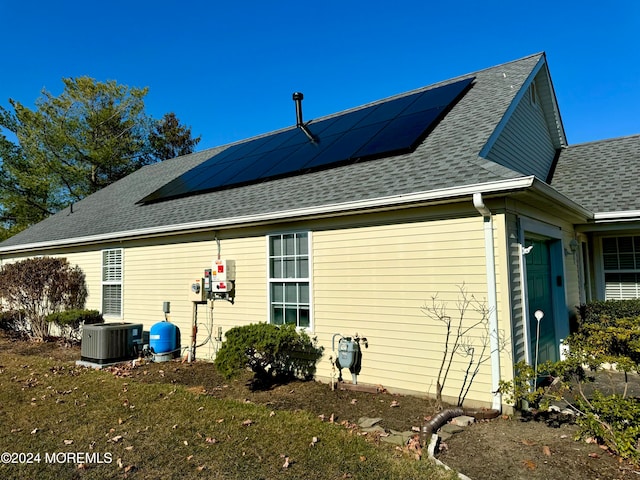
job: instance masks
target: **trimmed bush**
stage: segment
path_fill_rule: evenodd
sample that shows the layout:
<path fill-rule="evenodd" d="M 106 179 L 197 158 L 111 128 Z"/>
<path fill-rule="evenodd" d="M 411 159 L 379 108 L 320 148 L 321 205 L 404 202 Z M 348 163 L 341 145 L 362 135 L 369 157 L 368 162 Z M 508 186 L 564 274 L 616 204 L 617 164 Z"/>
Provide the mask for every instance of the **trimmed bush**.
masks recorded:
<path fill-rule="evenodd" d="M 69 340 L 80 340 L 81 336 L 81 329 L 82 325 L 99 323 L 103 322 L 103 316 L 98 310 L 90 310 L 72 309 L 51 314 L 46 317 L 47 321 L 58 326 L 63 337 Z"/>
<path fill-rule="evenodd" d="M 615 319 L 640 317 L 640 299 L 631 299 L 629 300 L 620 300 L 594 301 L 580 306 L 579 310 L 580 314 L 580 318 L 583 323 L 599 323 L 605 319 Z"/>
<path fill-rule="evenodd" d="M 322 348 L 317 347 L 316 342 L 309 337 L 306 333 L 297 331 L 294 325 L 287 325 L 277 326 L 266 322 L 231 328 L 225 335 L 226 339 L 216 357 L 215 365 L 219 372 L 229 378 L 236 375 L 247 368 L 254 372 L 254 387 L 265 387 L 277 381 L 287 381 L 295 378 L 310 379 L 314 376 L 316 363 L 322 354 Z"/>

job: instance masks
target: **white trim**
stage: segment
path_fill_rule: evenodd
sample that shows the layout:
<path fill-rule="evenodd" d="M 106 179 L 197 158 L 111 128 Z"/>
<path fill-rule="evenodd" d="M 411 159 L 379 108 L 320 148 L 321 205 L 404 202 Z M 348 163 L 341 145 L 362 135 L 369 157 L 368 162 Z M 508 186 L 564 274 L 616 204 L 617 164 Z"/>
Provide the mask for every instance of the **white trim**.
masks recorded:
<path fill-rule="evenodd" d="M 0 254 L 5 253 L 51 248 L 141 237 L 183 233 L 198 230 L 255 224 L 262 224 L 280 220 L 288 220 L 295 218 L 328 215 L 339 213 L 358 212 L 362 210 L 399 207 L 412 204 L 472 196 L 474 193 L 493 194 L 528 189 L 535 184 L 542 189 L 542 193 L 553 196 L 554 190 L 537 181 L 533 175 L 519 178 L 440 189 L 347 202 L 258 214 L 153 227 L 66 239 L 0 247 Z M 563 199 L 567 202 L 566 197 L 558 196 Z"/>
<path fill-rule="evenodd" d="M 607 268 L 605 264 L 604 241 L 607 239 L 616 239 L 616 257 L 619 262 L 621 253 L 620 248 L 619 239 L 629 237 L 635 251 L 635 243 L 634 239 L 640 238 L 640 235 L 629 233 L 617 232 L 618 234 L 601 235 L 597 239 L 598 245 L 600 252 L 598 257 L 601 270 L 601 274 L 600 281 L 602 285 L 602 300 L 621 300 L 639 297 L 640 290 L 638 286 L 638 282 L 635 282 L 635 295 L 631 296 L 625 296 L 621 290 L 618 296 L 607 298 L 608 287 L 607 278 L 607 273 L 616 274 L 631 274 L 636 275 L 640 274 L 640 268 Z M 629 254 L 629 251 L 624 253 Z"/>
<path fill-rule="evenodd" d="M 640 219 L 640 210 L 631 210 L 629 211 L 620 211 L 604 212 L 594 213 L 593 217 L 596 223 L 603 223 L 613 221 L 636 221 Z"/>
<path fill-rule="evenodd" d="M 473 194 L 473 205 L 483 217 L 483 226 L 485 242 L 485 250 L 487 293 L 488 300 L 489 314 L 488 324 L 489 328 L 490 352 L 492 379 L 492 386 L 491 393 L 494 395 L 492 405 L 492 409 L 501 410 L 502 399 L 499 386 L 501 378 L 500 371 L 500 356 L 498 319 L 497 312 L 498 308 L 497 295 L 497 279 L 495 267 L 495 261 L 494 238 L 492 213 L 484 203 L 481 192 Z"/>
<path fill-rule="evenodd" d="M 100 291 L 101 295 L 100 299 L 101 309 L 105 317 L 111 319 L 123 319 L 124 288 L 123 284 L 124 282 L 124 248 L 106 248 L 101 250 L 101 269 L 100 273 L 101 277 Z M 118 315 L 104 312 L 104 287 L 110 285 L 120 287 L 120 300 L 119 313 Z M 115 252 L 119 251 L 120 261 L 120 271 L 119 280 L 104 280 L 105 263 L 104 259 L 106 252 Z"/>
<path fill-rule="evenodd" d="M 564 251 L 564 237 L 562 227 L 538 221 L 530 218 L 522 217 L 520 221 L 520 233 L 519 231 L 521 249 L 525 247 L 525 242 L 527 237 L 531 238 L 542 237 L 541 240 L 553 240 L 549 245 L 551 285 L 551 305 L 554 322 L 555 340 L 559 342 L 565 338 L 569 331 L 559 331 L 557 327 L 559 326 L 562 318 L 568 318 L 567 303 L 567 275 L 565 270 Z M 530 347 L 530 316 L 527 266 L 523 255 L 521 259 L 521 277 L 520 281 L 523 289 L 523 312 L 526 361 L 532 364 L 534 360 Z M 562 286 L 555 285 L 554 279 L 559 275 L 562 279 Z M 561 290 L 562 296 L 557 290 Z"/>
<path fill-rule="evenodd" d="M 297 328 L 310 332 L 314 331 L 313 304 L 313 270 L 312 266 L 313 262 L 312 253 L 312 232 L 308 230 L 297 230 L 293 231 L 275 232 L 266 235 L 266 260 L 267 264 L 266 269 L 267 277 L 266 281 L 267 287 L 267 318 L 269 323 L 274 322 L 271 316 L 272 308 L 272 283 L 291 283 L 296 284 L 304 283 L 308 284 L 308 300 L 308 304 L 309 326 L 304 326 L 296 325 Z M 305 234 L 307 246 L 307 277 L 271 277 L 271 267 L 270 238 L 278 236 Z M 297 306 L 298 313 L 301 307 L 298 301 Z M 274 257 L 282 257 L 282 255 L 274 255 Z M 283 297 L 282 305 L 286 303 Z M 298 254 L 293 257 L 298 258 Z M 299 256 L 304 258 L 304 255 Z"/>

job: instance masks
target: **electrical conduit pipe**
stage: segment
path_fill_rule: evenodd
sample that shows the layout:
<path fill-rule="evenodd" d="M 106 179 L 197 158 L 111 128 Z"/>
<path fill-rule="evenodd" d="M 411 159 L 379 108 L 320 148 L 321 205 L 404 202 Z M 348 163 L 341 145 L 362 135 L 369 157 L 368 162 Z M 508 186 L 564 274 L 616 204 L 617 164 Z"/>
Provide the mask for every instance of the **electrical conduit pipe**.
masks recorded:
<path fill-rule="evenodd" d="M 485 253 L 486 259 L 486 269 L 489 319 L 489 331 L 491 358 L 492 392 L 494 394 L 492 408 L 501 412 L 501 394 L 499 393 L 500 365 L 499 330 L 498 332 L 496 277 L 494 251 L 493 224 L 491 211 L 485 206 L 481 193 L 473 193 L 473 204 L 477 211 L 483 216 L 484 222 Z"/>

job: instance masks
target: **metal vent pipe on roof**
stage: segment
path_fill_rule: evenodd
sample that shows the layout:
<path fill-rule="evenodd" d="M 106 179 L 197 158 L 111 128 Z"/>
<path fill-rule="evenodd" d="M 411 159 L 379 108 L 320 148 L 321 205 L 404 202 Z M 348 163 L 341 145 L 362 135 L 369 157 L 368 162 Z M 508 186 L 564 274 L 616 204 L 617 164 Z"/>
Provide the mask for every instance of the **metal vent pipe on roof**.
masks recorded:
<path fill-rule="evenodd" d="M 302 101 L 304 97 L 301 92 L 294 92 L 292 97 L 296 105 L 296 126 L 302 130 L 307 137 L 313 144 L 317 144 L 317 140 L 303 121 L 302 108 Z"/>
<path fill-rule="evenodd" d="M 293 99 L 296 105 L 296 126 L 299 127 L 304 124 L 303 123 L 302 106 L 302 101 L 304 97 L 302 93 L 300 92 L 294 92 L 292 96 Z"/>

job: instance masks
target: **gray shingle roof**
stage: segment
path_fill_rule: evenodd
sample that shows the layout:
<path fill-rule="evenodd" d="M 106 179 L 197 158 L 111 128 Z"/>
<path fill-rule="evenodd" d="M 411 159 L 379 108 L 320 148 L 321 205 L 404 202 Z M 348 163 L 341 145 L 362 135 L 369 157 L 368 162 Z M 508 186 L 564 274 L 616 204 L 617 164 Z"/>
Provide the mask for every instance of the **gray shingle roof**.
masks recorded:
<path fill-rule="evenodd" d="M 552 187 L 594 213 L 640 210 L 640 185 L 637 181 L 640 177 L 640 135 L 630 136 L 570 146 L 561 152 L 551 183 Z"/>
<path fill-rule="evenodd" d="M 542 53 L 442 82 L 425 88 L 432 88 L 471 76 L 476 78 L 473 86 L 414 152 L 256 184 L 145 205 L 135 203 L 163 185 L 216 154 L 221 148 L 211 149 L 144 167 L 138 171 L 75 204 L 71 214 L 68 208 L 3 242 L 0 247 L 6 247 L 100 235 L 239 216 L 274 213 L 280 211 L 434 190 L 521 177 L 520 173 L 478 157 L 479 153 L 513 100 L 523 83 L 537 64 L 545 59 Z"/>

